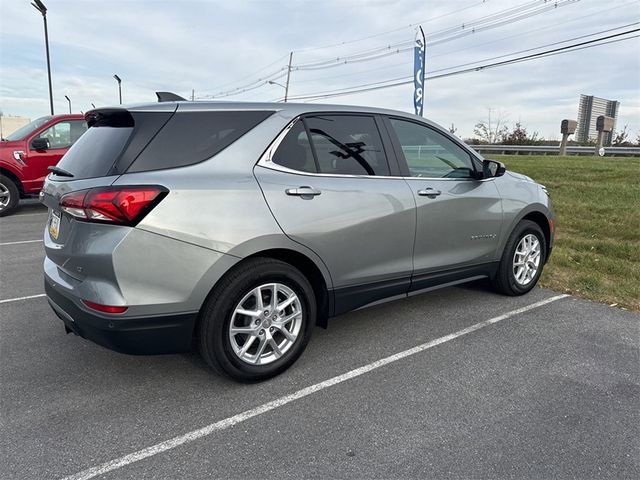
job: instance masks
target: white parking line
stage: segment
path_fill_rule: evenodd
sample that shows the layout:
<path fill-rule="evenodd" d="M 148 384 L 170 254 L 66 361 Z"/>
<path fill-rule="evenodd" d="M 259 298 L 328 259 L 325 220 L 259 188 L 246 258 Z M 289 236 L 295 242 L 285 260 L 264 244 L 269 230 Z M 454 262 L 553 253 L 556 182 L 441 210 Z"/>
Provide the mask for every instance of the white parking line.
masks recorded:
<path fill-rule="evenodd" d="M 395 354 L 316 384 L 302 389 L 231 417 L 219 421 L 198 429 L 162 442 L 64 478 L 63 480 L 87 480 L 177 447 L 194 441 L 218 431 L 224 430 L 251 418 L 263 414 L 327 388 L 357 377 L 397 361 L 424 351 L 441 344 L 455 339 L 514 316 L 548 304 L 569 296 L 564 294 L 552 297 L 509 312 L 499 316 L 489 319 L 453 333 Z"/>
<path fill-rule="evenodd" d="M 26 216 L 43 215 L 49 214 L 48 213 L 48 211 L 44 210 L 46 211 L 34 213 L 21 214 L 17 214 L 7 217 L 3 218 L 3 220 L 13 219 L 22 217 Z"/>
<path fill-rule="evenodd" d="M 37 294 L 35 295 L 26 296 L 8 299 L 0 300 L 0 304 L 18 301 L 30 299 L 43 297 L 47 295 L 45 294 Z"/>
<path fill-rule="evenodd" d="M 30 243 L 34 243 L 43 242 L 43 240 L 39 239 L 41 240 L 28 240 L 22 241 L 6 242 L 0 243 L 0 246 L 13 245 Z"/>

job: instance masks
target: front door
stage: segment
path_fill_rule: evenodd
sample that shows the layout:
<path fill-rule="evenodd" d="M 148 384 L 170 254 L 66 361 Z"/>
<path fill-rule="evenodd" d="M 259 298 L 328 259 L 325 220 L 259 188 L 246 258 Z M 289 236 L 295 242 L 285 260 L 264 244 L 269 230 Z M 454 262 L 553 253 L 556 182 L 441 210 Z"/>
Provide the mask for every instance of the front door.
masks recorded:
<path fill-rule="evenodd" d="M 417 206 L 417 229 L 414 256 L 414 278 L 412 289 L 426 288 L 449 279 L 453 281 L 486 271 L 495 260 L 502 223 L 502 202 L 493 179 L 478 180 L 475 175 L 476 167 L 470 153 L 454 139 L 434 128 L 418 122 L 391 117 L 388 124 L 397 142 L 401 162 L 405 162 L 407 176 L 405 178 L 414 195 Z"/>
<path fill-rule="evenodd" d="M 36 133 L 27 143 L 27 150 L 25 154 L 24 161 L 26 165 L 24 170 L 26 181 L 24 182 L 25 190 L 29 191 L 33 188 L 40 189 L 46 176 L 48 175 L 48 167 L 56 165 L 62 157 L 75 142 L 87 129 L 87 123 L 83 120 L 62 120 Z M 40 150 L 33 148 L 32 141 L 37 138 L 44 138 L 48 140 L 49 148 Z"/>

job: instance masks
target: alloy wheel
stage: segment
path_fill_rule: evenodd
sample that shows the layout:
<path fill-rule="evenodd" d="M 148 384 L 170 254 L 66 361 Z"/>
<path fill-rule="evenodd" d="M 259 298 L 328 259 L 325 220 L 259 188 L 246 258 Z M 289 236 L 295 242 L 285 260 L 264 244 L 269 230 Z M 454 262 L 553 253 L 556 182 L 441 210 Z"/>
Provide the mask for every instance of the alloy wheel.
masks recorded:
<path fill-rule="evenodd" d="M 541 253 L 541 244 L 535 234 L 526 234 L 519 242 L 515 251 L 513 259 L 513 271 L 514 277 L 517 283 L 522 286 L 528 285 L 535 277 L 540 267 Z"/>
<path fill-rule="evenodd" d="M 228 334 L 232 348 L 237 357 L 244 362 L 254 365 L 264 365 L 269 364 L 277 360 L 287 353 L 294 345 L 300 333 L 303 319 L 303 312 L 300 300 L 292 289 L 281 283 L 268 283 L 254 288 L 243 297 L 234 310 L 230 321 Z"/>

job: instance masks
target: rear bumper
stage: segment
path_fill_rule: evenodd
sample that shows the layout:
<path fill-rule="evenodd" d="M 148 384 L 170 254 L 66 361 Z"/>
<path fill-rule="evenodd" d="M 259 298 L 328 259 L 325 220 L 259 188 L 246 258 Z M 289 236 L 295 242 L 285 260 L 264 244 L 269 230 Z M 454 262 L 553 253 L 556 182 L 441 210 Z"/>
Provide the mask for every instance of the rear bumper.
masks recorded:
<path fill-rule="evenodd" d="M 64 323 L 67 329 L 86 339 L 109 349 L 123 353 L 138 355 L 176 353 L 187 352 L 190 348 L 197 312 L 164 316 L 134 317 L 103 316 L 87 312 L 78 306 L 75 302 L 58 291 L 45 275 L 45 290 L 49 303 L 56 314 Z"/>

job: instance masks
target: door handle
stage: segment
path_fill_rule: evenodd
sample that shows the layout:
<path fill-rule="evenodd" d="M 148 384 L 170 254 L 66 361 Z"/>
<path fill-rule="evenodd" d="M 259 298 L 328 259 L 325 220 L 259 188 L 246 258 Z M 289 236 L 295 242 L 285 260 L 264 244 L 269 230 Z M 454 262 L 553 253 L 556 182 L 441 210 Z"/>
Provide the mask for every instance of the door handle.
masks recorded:
<path fill-rule="evenodd" d="M 441 195 L 441 191 L 440 190 L 436 190 L 430 187 L 427 188 L 423 189 L 422 189 L 417 192 L 419 196 L 426 196 L 430 198 L 434 198 L 437 196 Z"/>
<path fill-rule="evenodd" d="M 294 196 L 316 196 L 321 194 L 321 191 L 309 186 L 300 186 L 302 187 L 286 189 L 285 192 L 287 195 Z"/>

